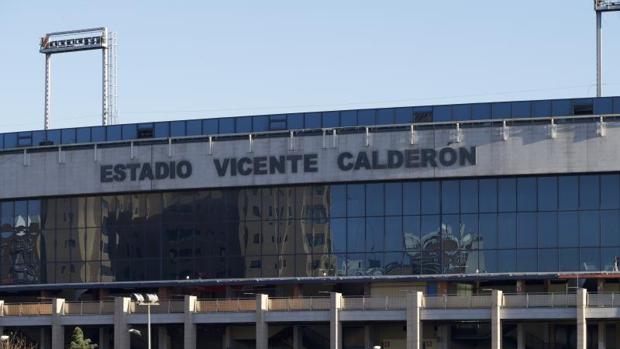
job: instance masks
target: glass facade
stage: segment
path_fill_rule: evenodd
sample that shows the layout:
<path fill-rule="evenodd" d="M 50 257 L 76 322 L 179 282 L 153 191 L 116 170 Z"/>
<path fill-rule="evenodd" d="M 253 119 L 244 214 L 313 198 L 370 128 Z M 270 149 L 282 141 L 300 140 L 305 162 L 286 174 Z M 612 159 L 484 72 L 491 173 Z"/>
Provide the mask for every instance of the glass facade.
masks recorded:
<path fill-rule="evenodd" d="M 45 198 L 30 200 L 0 200 L 0 279 L 3 284 L 126 281 L 187 279 L 329 276 L 362 276 L 461 273 L 585 271 L 616 270 L 620 249 L 620 174 L 505 177 L 472 179 L 415 180 L 363 183 L 265 187 Z"/>

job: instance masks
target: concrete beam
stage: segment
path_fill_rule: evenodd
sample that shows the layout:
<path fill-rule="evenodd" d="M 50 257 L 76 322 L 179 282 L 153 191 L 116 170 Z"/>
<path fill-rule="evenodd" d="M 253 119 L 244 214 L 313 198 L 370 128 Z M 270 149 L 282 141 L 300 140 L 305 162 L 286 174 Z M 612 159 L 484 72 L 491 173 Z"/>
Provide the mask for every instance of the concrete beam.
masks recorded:
<path fill-rule="evenodd" d="M 577 349 L 587 349 L 587 325 L 586 316 L 587 294 L 587 290 L 582 288 L 578 288 L 576 296 L 577 298 L 576 303 L 577 339 Z"/>
<path fill-rule="evenodd" d="M 195 296 L 186 295 L 184 298 L 184 349 L 196 349 L 196 344 L 197 340 L 196 335 L 196 324 L 194 323 L 193 316 L 194 312 L 196 311 L 197 297 Z"/>
<path fill-rule="evenodd" d="M 503 304 L 503 294 L 501 290 L 493 290 L 492 293 L 491 323 L 491 332 L 492 338 L 491 349 L 502 349 L 502 337 L 501 314 L 501 308 Z"/>
<path fill-rule="evenodd" d="M 422 349 L 421 342 L 422 337 L 421 324 L 421 314 L 420 310 L 423 304 L 423 293 L 418 291 L 414 293 L 408 293 L 407 295 L 406 326 L 407 349 Z"/>
<path fill-rule="evenodd" d="M 340 319 L 340 311 L 342 304 L 342 294 L 337 292 L 332 292 L 330 295 L 330 304 L 331 302 L 330 311 L 330 349 L 342 349 L 342 327 Z"/>
<path fill-rule="evenodd" d="M 130 345 L 129 328 L 127 320 L 130 307 L 131 299 L 128 297 L 115 297 L 114 300 L 114 314 L 113 318 L 114 322 L 114 349 L 129 349 Z"/>
<path fill-rule="evenodd" d="M 256 349 L 268 349 L 268 338 L 269 340 L 268 324 L 265 318 L 265 316 L 269 309 L 269 300 L 268 295 L 264 294 L 256 294 L 256 321 L 255 325 L 256 335 Z"/>
<path fill-rule="evenodd" d="M 64 308 L 65 300 L 61 298 L 56 298 L 52 300 L 52 346 L 51 344 L 52 349 L 64 349 L 64 330 L 61 319 L 64 313 Z"/>

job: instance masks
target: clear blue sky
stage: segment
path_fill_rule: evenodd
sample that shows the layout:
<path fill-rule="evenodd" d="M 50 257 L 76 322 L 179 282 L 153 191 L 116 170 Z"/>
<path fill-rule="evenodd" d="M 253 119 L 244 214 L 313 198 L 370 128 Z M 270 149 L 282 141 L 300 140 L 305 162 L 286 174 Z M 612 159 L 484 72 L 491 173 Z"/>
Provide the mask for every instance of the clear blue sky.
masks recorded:
<path fill-rule="evenodd" d="M 0 8 L 0 132 L 41 128 L 43 114 L 44 58 L 38 51 L 38 40 L 45 32 L 103 26 L 119 33 L 119 121 L 125 122 L 334 109 L 584 96 L 594 96 L 594 16 L 591 0 L 462 1 L 377 0 L 247 1 L 85 1 L 1 0 Z M 100 124 L 100 51 L 53 56 L 52 128 Z M 620 61 L 620 13 L 605 15 L 605 95 L 620 95 L 620 65 L 611 63 Z"/>

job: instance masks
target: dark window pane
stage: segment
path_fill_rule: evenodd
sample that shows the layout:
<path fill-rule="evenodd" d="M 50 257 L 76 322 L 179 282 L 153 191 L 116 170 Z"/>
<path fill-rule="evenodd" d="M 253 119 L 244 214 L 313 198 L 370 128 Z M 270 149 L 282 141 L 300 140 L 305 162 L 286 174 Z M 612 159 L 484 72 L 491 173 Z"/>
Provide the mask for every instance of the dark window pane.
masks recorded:
<path fill-rule="evenodd" d="M 537 216 L 538 244 L 539 247 L 558 247 L 558 235 L 557 212 L 539 212 Z"/>
<path fill-rule="evenodd" d="M 459 213 L 459 201 L 460 203 L 459 194 L 459 180 L 446 180 L 442 182 L 442 213 Z"/>
<path fill-rule="evenodd" d="M 533 101 L 532 104 L 532 117 L 544 117 L 551 116 L 551 102 L 549 101 Z"/>
<path fill-rule="evenodd" d="M 613 113 L 613 99 L 611 98 L 596 98 L 594 101 L 593 112 L 598 115 L 601 114 L 609 114 Z"/>
<path fill-rule="evenodd" d="M 411 234 L 419 237 L 419 219 L 418 217 L 416 226 L 409 218 L 407 221 L 409 231 L 403 232 L 403 219 L 400 217 L 387 217 L 385 220 L 385 251 L 401 251 L 405 249 L 405 234 Z"/>
<path fill-rule="evenodd" d="M 77 131 L 77 142 L 80 143 L 86 143 L 91 142 L 90 133 L 90 128 L 88 127 L 84 127 L 82 128 L 78 128 Z M 40 143 L 36 142 L 32 143 L 37 145 Z"/>
<path fill-rule="evenodd" d="M 125 125 L 122 125 L 122 135 L 123 139 L 127 140 L 130 139 L 136 139 L 137 137 L 137 125 L 133 124 L 129 124 Z"/>
<path fill-rule="evenodd" d="M 257 116 L 253 117 L 252 124 L 252 128 L 253 132 L 262 132 L 272 130 L 282 130 L 287 129 L 286 115 L 281 115 L 283 122 L 273 122 L 272 125 L 273 128 L 270 128 L 269 124 L 270 124 L 268 116 Z M 280 123 L 282 127 L 277 127 Z"/>
<path fill-rule="evenodd" d="M 512 213 L 500 213 L 498 216 L 498 246 L 501 248 L 515 248 L 516 244 L 516 214 Z"/>
<path fill-rule="evenodd" d="M 498 271 L 497 254 L 497 250 L 480 250 L 479 255 L 480 256 L 479 267 L 480 272 L 485 273 L 493 273 Z"/>
<path fill-rule="evenodd" d="M 380 216 L 384 215 L 384 190 L 383 183 L 373 183 L 369 184 L 366 184 L 365 197 L 366 195 L 366 216 Z"/>
<path fill-rule="evenodd" d="M 167 122 L 157 122 L 159 123 L 155 123 L 155 127 L 154 134 L 155 138 L 166 138 L 170 136 L 169 129 L 169 123 Z"/>
<path fill-rule="evenodd" d="M 350 111 L 342 111 L 340 114 L 341 122 L 341 126 L 356 126 L 357 124 L 357 111 L 353 110 L 348 110 Z"/>
<path fill-rule="evenodd" d="M 470 120 L 472 118 L 471 109 L 471 105 L 469 104 L 464 104 L 462 105 L 454 105 L 452 108 L 452 119 L 458 121 L 466 120 Z"/>
<path fill-rule="evenodd" d="M 559 271 L 579 271 L 579 249 L 575 248 L 567 248 L 565 249 L 559 249 Z"/>
<path fill-rule="evenodd" d="M 614 210 L 612 211 L 601 211 L 600 215 L 601 233 L 601 246 L 620 246 L 620 216 L 619 211 Z"/>
<path fill-rule="evenodd" d="M 600 263 L 600 248 L 582 248 L 580 251 L 580 270 L 585 271 L 597 271 L 601 270 Z"/>
<path fill-rule="evenodd" d="M 620 247 L 612 247 L 610 248 L 601 248 L 601 264 L 602 270 L 607 271 L 614 271 L 616 272 L 620 270 Z"/>
<path fill-rule="evenodd" d="M 480 103 L 478 104 L 473 104 L 472 107 L 472 119 L 474 120 L 478 120 L 491 119 L 491 104 L 487 103 Z"/>
<path fill-rule="evenodd" d="M 96 127 L 91 127 L 91 138 L 93 142 L 100 142 L 105 141 L 105 128 L 100 126 Z"/>
<path fill-rule="evenodd" d="M 536 185 L 536 177 L 526 177 L 524 178 L 518 178 L 517 183 L 517 207 L 519 211 L 535 211 L 537 202 L 536 193 L 537 192 Z"/>
<path fill-rule="evenodd" d="M 219 121 L 219 133 L 222 134 L 230 134 L 235 133 L 235 122 L 234 118 L 229 117 L 227 118 L 220 118 Z"/>
<path fill-rule="evenodd" d="M 403 182 L 403 214 L 408 215 L 415 215 L 420 214 L 420 186 L 419 182 Z"/>
<path fill-rule="evenodd" d="M 340 126 L 339 116 L 339 112 L 323 112 L 322 115 L 322 127 L 327 128 L 332 127 L 336 127 Z"/>
<path fill-rule="evenodd" d="M 579 245 L 579 224 L 578 213 L 573 211 L 568 212 L 558 212 L 558 242 L 560 247 L 575 247 Z"/>
<path fill-rule="evenodd" d="M 352 184 L 347 186 L 347 216 L 351 217 L 360 216 L 364 216 L 365 212 L 365 209 L 364 205 L 365 201 L 364 184 Z"/>
<path fill-rule="evenodd" d="M 434 250 L 438 250 L 440 247 L 439 241 L 440 227 L 440 215 L 428 215 L 426 216 L 421 216 L 421 245 L 422 249 L 427 250 L 429 249 Z"/>
<path fill-rule="evenodd" d="M 110 126 L 106 126 L 106 130 L 107 138 L 108 141 L 117 141 L 122 139 L 121 130 L 121 126 L 119 125 L 114 125 Z"/>
<path fill-rule="evenodd" d="M 616 209 L 620 208 L 620 175 L 601 175 L 600 182 L 601 180 L 601 209 Z"/>
<path fill-rule="evenodd" d="M 511 118 L 511 104 L 506 102 L 502 103 L 492 103 L 492 118 L 495 119 L 504 119 Z"/>
<path fill-rule="evenodd" d="M 560 210 L 574 210 L 578 208 L 578 176 L 561 176 L 558 178 L 559 190 L 559 206 Z"/>
<path fill-rule="evenodd" d="M 571 107 L 571 101 L 569 100 L 553 100 L 552 103 L 552 112 L 553 116 L 568 116 L 572 114 Z"/>
<path fill-rule="evenodd" d="M 330 185 L 330 192 L 331 195 L 330 200 L 330 213 L 331 217 L 345 217 L 346 215 L 347 200 L 346 199 L 347 195 L 346 194 L 346 185 Z"/>
<path fill-rule="evenodd" d="M 377 112 L 377 118 L 376 122 L 378 125 L 382 125 L 393 124 L 394 122 L 394 109 L 392 108 L 388 108 L 386 109 L 379 109 Z"/>
<path fill-rule="evenodd" d="M 536 248 L 537 246 L 536 214 L 537 213 L 519 213 L 517 217 L 517 248 Z"/>
<path fill-rule="evenodd" d="M 186 135 L 188 136 L 192 136 L 201 135 L 202 133 L 202 128 L 201 130 L 202 125 L 202 121 L 200 120 L 188 120 L 190 121 L 186 121 Z"/>
<path fill-rule="evenodd" d="M 307 113 L 304 115 L 305 121 L 305 128 L 309 129 L 316 128 L 321 128 L 321 113 Z"/>
<path fill-rule="evenodd" d="M 384 217 L 371 217 L 366 219 L 366 252 L 385 251 L 384 223 Z"/>
<path fill-rule="evenodd" d="M 511 105 L 511 114 L 513 118 L 523 118 L 530 117 L 530 102 L 526 101 L 521 101 L 523 102 L 512 102 Z"/>
<path fill-rule="evenodd" d="M 515 250 L 498 250 L 498 272 L 512 272 L 516 271 L 516 255 Z"/>
<path fill-rule="evenodd" d="M 547 272 L 558 271 L 558 249 L 538 249 L 538 271 L 543 272 Z"/>
<path fill-rule="evenodd" d="M 538 185 L 537 189 L 538 193 L 538 210 L 546 211 L 551 210 L 557 210 L 557 177 L 538 177 Z"/>
<path fill-rule="evenodd" d="M 480 236 L 479 249 L 492 249 L 497 248 L 498 244 L 497 235 L 497 214 L 479 214 L 479 232 Z"/>
<path fill-rule="evenodd" d="M 581 247 L 599 246 L 600 241 L 599 240 L 600 231 L 599 220 L 599 213 L 595 211 L 583 211 L 579 213 L 580 242 Z"/>
<path fill-rule="evenodd" d="M 47 141 L 52 143 L 56 145 L 61 143 L 61 141 L 60 130 L 49 130 L 51 131 L 47 131 Z M 12 144 L 11 148 L 16 146 L 16 138 L 10 137 L 12 135 L 16 136 L 16 134 L 6 134 L 5 137 L 5 147 L 7 147 L 7 143 Z"/>
<path fill-rule="evenodd" d="M 479 208 L 480 212 L 497 212 L 497 179 L 479 179 Z"/>
<path fill-rule="evenodd" d="M 37 146 L 45 144 L 46 139 L 46 132 L 44 131 L 33 131 L 32 134 L 32 142 L 33 146 Z M 78 129 L 78 140 L 80 136 L 80 134 L 79 130 L 84 129 L 88 130 L 88 136 L 86 140 L 78 141 L 81 142 L 90 142 L 90 128 L 87 127 L 85 128 Z M 2 142 L 3 138 L 1 134 L 0 136 L 0 147 L 2 146 Z"/>
<path fill-rule="evenodd" d="M 579 193 L 580 209 L 599 209 L 599 175 L 584 175 L 579 177 Z"/>
<path fill-rule="evenodd" d="M 304 115 L 300 114 L 291 114 L 287 115 L 287 124 L 289 129 L 303 129 L 304 127 Z"/>
<path fill-rule="evenodd" d="M 401 182 L 394 182 L 390 183 L 385 183 L 385 215 L 402 215 L 402 197 L 403 191 Z"/>
<path fill-rule="evenodd" d="M 480 241 L 478 237 L 478 225 L 479 219 L 477 214 L 463 214 L 461 218 L 459 230 L 460 230 L 457 235 L 459 239 L 459 249 L 478 249 L 479 247 Z"/>
<path fill-rule="evenodd" d="M 208 119 L 202 121 L 202 133 L 206 135 L 218 134 L 218 119 Z"/>
<path fill-rule="evenodd" d="M 523 272 L 535 272 L 538 270 L 537 261 L 537 249 L 518 249 L 517 252 L 517 267 L 516 271 Z"/>
<path fill-rule="evenodd" d="M 413 253 L 417 254 L 421 249 L 421 220 L 420 216 L 403 216 L 403 227 L 402 229 L 403 233 L 401 245 L 404 243 L 405 250 L 409 253 Z M 392 236 L 389 229 L 388 230 L 388 236 Z M 389 241 L 388 244 L 392 244 Z"/>
<path fill-rule="evenodd" d="M 452 119 L 451 111 L 452 111 L 450 106 L 437 106 L 432 109 L 434 110 L 433 111 L 434 121 L 438 122 L 447 121 L 451 121 Z"/>
<path fill-rule="evenodd" d="M 347 234 L 346 223 L 346 219 L 343 218 L 331 219 L 331 234 L 332 232 L 331 241 L 332 245 L 331 248 L 331 252 L 338 253 L 345 253 L 346 251 Z M 297 247 L 297 253 L 303 252 L 305 251 L 300 251 L 299 247 Z"/>
<path fill-rule="evenodd" d="M 439 213 L 440 205 L 440 189 L 438 181 L 426 181 L 421 183 L 421 192 L 422 214 L 434 214 Z"/>
<path fill-rule="evenodd" d="M 359 110 L 358 113 L 358 125 L 364 126 L 371 125 L 375 125 L 375 112 L 374 108 L 369 110 Z"/>
<path fill-rule="evenodd" d="M 364 252 L 365 240 L 365 220 L 362 218 L 347 218 L 347 249 L 349 253 L 354 252 Z"/>
<path fill-rule="evenodd" d="M 471 213 L 478 212 L 478 180 L 462 180 L 460 184 L 460 197 L 461 203 L 460 208 L 461 212 L 466 213 Z"/>
<path fill-rule="evenodd" d="M 16 148 L 17 146 L 17 133 L 7 133 L 9 134 L 4 134 L 4 147 L 5 149 Z M 57 141 L 53 144 L 58 144 L 59 142 Z M 48 133 L 52 132 L 53 131 L 49 131 Z"/>
<path fill-rule="evenodd" d="M 516 210 L 516 180 L 513 178 L 502 178 L 498 180 L 498 207 L 499 211 L 504 212 L 511 212 Z"/>
<path fill-rule="evenodd" d="M 62 144 L 72 144 L 76 143 L 76 131 L 73 127 L 69 129 L 63 129 L 62 132 Z"/>
<path fill-rule="evenodd" d="M 237 117 L 239 118 L 235 118 L 236 124 L 236 132 L 239 133 L 250 133 L 252 130 L 252 117 Z"/>
<path fill-rule="evenodd" d="M 400 124 L 405 124 L 410 123 L 414 120 L 412 120 L 413 112 L 412 108 L 396 108 L 395 113 L 395 123 Z"/>

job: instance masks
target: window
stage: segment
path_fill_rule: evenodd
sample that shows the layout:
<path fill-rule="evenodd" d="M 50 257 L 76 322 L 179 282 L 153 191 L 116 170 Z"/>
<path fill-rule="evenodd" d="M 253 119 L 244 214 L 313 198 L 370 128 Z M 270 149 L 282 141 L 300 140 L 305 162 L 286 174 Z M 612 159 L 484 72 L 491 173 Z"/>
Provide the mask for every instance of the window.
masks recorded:
<path fill-rule="evenodd" d="M 559 188 L 558 201 L 560 210 L 574 210 L 578 208 L 578 176 L 560 176 L 558 180 Z"/>
<path fill-rule="evenodd" d="M 478 212 L 478 193 L 479 193 L 477 180 L 462 180 L 460 183 L 460 199 L 461 197 L 460 208 L 461 212 L 466 213 L 471 213 Z"/>
<path fill-rule="evenodd" d="M 516 180 L 513 178 L 500 178 L 498 181 L 498 208 L 500 212 L 510 212 L 516 210 Z"/>
<path fill-rule="evenodd" d="M 421 206 L 422 210 L 422 214 L 434 214 L 439 213 L 440 205 L 440 191 L 439 182 L 435 181 L 427 181 L 421 183 L 421 200 L 422 204 Z"/>
<path fill-rule="evenodd" d="M 460 189 L 458 180 L 447 180 L 442 182 L 442 190 L 441 188 L 442 196 L 442 213 L 459 213 L 459 208 L 460 200 L 459 196 Z"/>
<path fill-rule="evenodd" d="M 537 190 L 536 185 L 536 178 L 532 177 L 522 177 L 517 179 L 517 207 L 519 211 L 535 211 L 537 206 L 537 199 L 536 194 Z"/>
<path fill-rule="evenodd" d="M 557 198 L 558 194 L 557 179 L 556 177 L 539 177 L 537 186 L 538 196 L 538 210 L 545 211 L 553 210 L 557 210 Z"/>
<path fill-rule="evenodd" d="M 599 209 L 599 175 L 585 175 L 579 177 L 579 205 L 581 209 Z"/>

